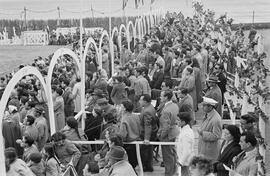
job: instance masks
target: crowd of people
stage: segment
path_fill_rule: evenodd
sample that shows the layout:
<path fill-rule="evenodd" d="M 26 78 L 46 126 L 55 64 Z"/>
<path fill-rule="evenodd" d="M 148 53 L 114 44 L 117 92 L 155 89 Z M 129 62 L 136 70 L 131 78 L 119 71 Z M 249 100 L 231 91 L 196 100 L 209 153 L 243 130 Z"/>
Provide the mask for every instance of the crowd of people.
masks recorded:
<path fill-rule="evenodd" d="M 10 97 L 4 117 L 2 130 L 4 136 L 6 167 L 7 175 L 13 176 L 17 175 L 56 176 L 63 174 L 74 175 L 66 170 L 70 165 L 74 166 L 79 175 L 108 175 L 112 176 L 137 175 L 136 168 L 138 164 L 135 146 L 127 142 L 140 141 L 145 142 L 140 147 L 141 159 L 144 172 L 154 172 L 153 161 L 158 158 L 156 154 L 160 149 L 162 158 L 161 166 L 165 168 L 165 176 L 173 176 L 179 173 L 183 176 L 208 176 L 214 173 L 220 176 L 253 176 L 257 175 L 258 167 L 256 160 L 258 153 L 258 143 L 256 137 L 256 116 L 252 113 L 241 115 L 241 126 L 222 124 L 224 104 L 224 94 L 228 85 L 226 71 L 234 73 L 235 64 L 234 57 L 238 55 L 245 56 L 250 56 L 256 53 L 256 32 L 251 32 L 248 43 L 244 43 L 244 37 L 242 28 L 233 34 L 230 30 L 231 21 L 224 16 L 215 21 L 211 11 L 204 11 L 200 14 L 197 8 L 197 14 L 192 17 L 185 18 L 182 14 L 170 13 L 141 40 L 133 40 L 131 44 L 131 50 L 127 49 L 127 42 L 123 41 L 121 52 L 115 45 L 115 73 L 111 74 L 109 43 L 104 43 L 102 49 L 102 66 L 98 65 L 98 59 L 93 50 L 89 50 L 86 66 L 85 93 L 86 101 L 85 105 L 86 115 L 82 115 L 77 119 L 73 117 L 80 112 L 81 104 L 81 86 L 83 82 L 78 74 L 78 69 L 71 57 L 65 55 L 59 59 L 54 69 L 52 80 L 52 88 L 56 133 L 51 135 L 47 101 L 44 90 L 37 78 L 32 75 L 26 76 L 17 84 Z M 32 65 L 37 67 L 46 79 L 50 58 L 39 57 Z M 75 143 L 74 141 L 86 141 L 105 140 L 104 145 L 88 145 Z M 171 142 L 176 142 L 178 145 L 161 145 L 161 149 L 157 146 L 150 145 L 150 141 Z M 3 76 L 0 86 L 4 89 L 8 81 Z M 196 132 L 198 136 L 198 152 L 194 149 Z M 195 117 L 198 112 L 203 110 L 203 117 Z M 81 129 L 81 120 L 85 120 L 85 128 Z M 193 128 L 196 123 L 199 127 Z"/>

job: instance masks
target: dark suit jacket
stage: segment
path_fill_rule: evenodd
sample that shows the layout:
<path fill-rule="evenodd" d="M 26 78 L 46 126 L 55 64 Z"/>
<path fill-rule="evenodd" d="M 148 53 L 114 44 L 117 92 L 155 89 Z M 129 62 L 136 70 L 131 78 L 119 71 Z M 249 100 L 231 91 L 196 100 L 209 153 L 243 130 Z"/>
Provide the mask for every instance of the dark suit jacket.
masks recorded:
<path fill-rule="evenodd" d="M 241 152 L 241 148 L 238 142 L 233 142 L 226 146 L 224 150 L 220 153 L 216 163 L 214 163 L 214 172 L 218 173 L 217 174 L 217 176 L 228 176 L 229 174 L 229 172 L 224 169 L 223 164 L 228 165 L 226 166 L 231 167 L 233 165 L 232 158 L 236 156 Z M 222 144 L 221 150 L 222 149 L 225 143 L 224 141 Z"/>
<path fill-rule="evenodd" d="M 157 124 L 158 120 L 156 115 L 156 111 L 152 104 L 149 104 L 149 105 L 143 108 L 141 114 L 140 113 L 141 123 L 142 128 L 141 126 L 142 131 L 141 133 L 142 139 L 147 140 L 154 140 L 156 139 L 156 135 L 158 128 Z"/>
<path fill-rule="evenodd" d="M 216 106 L 216 110 L 222 118 L 222 94 L 220 89 L 218 85 L 215 86 L 208 89 L 205 95 L 205 97 L 211 98 L 218 102 Z"/>
<path fill-rule="evenodd" d="M 179 112 L 190 112 L 191 114 L 191 118 L 194 119 L 194 113 L 193 100 L 192 98 L 188 93 L 187 96 L 180 100 L 179 105 L 178 103 L 179 108 Z"/>

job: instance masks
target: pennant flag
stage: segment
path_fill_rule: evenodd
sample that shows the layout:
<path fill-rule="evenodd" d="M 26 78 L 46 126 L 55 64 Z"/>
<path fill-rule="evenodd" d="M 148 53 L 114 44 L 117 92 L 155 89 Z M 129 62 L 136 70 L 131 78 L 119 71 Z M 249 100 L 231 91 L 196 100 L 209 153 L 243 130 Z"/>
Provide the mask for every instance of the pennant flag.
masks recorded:
<path fill-rule="evenodd" d="M 122 3 L 122 10 L 124 10 L 127 4 L 128 0 L 123 0 Z"/>

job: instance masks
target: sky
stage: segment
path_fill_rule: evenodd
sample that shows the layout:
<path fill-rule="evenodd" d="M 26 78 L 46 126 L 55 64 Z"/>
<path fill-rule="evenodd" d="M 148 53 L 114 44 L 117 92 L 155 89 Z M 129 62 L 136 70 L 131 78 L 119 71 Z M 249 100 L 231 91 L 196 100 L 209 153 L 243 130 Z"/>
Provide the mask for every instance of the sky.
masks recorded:
<path fill-rule="evenodd" d="M 122 0 L 0 0 L 0 19 L 23 19 L 23 10 L 25 6 L 28 9 L 26 15 L 28 19 L 56 19 L 58 16 L 57 7 L 60 7 L 60 14 L 61 18 L 78 18 L 82 15 L 82 17 L 86 17 L 109 16 L 121 16 L 124 14 L 121 9 L 122 5 Z M 201 0 L 206 9 L 214 10 L 218 16 L 227 13 L 231 17 L 235 19 L 235 23 L 241 23 L 252 22 L 253 16 L 253 10 L 254 12 L 254 22 L 270 22 L 270 0 Z M 175 11 L 177 12 L 182 11 L 183 14 L 190 15 L 193 13 L 192 4 L 192 0 L 156 0 L 152 6 L 152 10 L 161 8 L 165 11 Z M 129 0 L 125 11 L 125 16 L 133 16 L 135 15 L 149 13 L 150 9 L 150 0 L 144 0 L 144 5 L 137 9 L 136 10 L 134 0 Z M 91 11 L 91 5 L 94 10 L 93 14 Z M 83 12 L 82 14 L 78 13 Z"/>

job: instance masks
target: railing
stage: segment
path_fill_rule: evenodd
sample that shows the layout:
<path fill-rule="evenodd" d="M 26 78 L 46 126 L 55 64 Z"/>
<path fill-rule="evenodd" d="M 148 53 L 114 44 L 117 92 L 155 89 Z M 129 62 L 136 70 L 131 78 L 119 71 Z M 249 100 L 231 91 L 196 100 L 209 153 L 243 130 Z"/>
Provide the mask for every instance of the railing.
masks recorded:
<path fill-rule="evenodd" d="M 143 168 L 141 160 L 140 149 L 140 145 L 142 145 L 145 143 L 142 141 L 135 141 L 133 142 L 126 142 L 123 144 L 131 144 L 136 145 L 136 151 L 137 159 L 139 167 L 140 173 L 139 175 L 142 176 L 144 175 Z M 100 140 L 95 140 L 97 141 L 72 141 L 73 143 L 80 144 L 89 144 L 87 145 L 94 144 L 104 144 L 104 141 Z M 150 142 L 149 145 L 177 145 L 177 142 Z M 181 173 L 179 173 L 179 176 L 181 176 Z"/>

